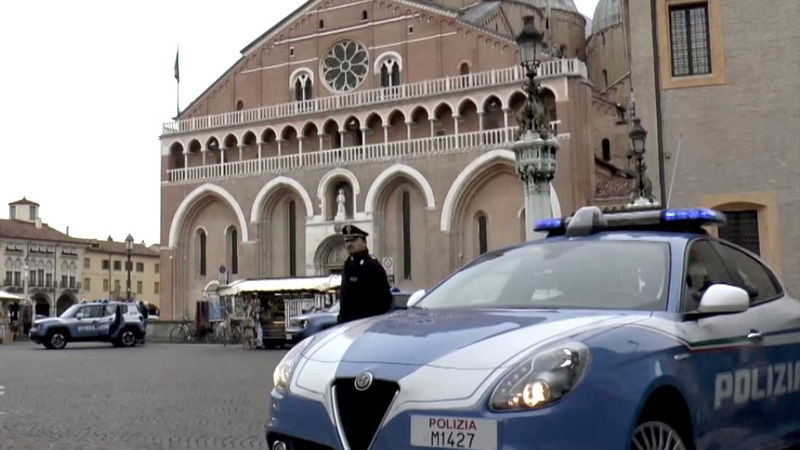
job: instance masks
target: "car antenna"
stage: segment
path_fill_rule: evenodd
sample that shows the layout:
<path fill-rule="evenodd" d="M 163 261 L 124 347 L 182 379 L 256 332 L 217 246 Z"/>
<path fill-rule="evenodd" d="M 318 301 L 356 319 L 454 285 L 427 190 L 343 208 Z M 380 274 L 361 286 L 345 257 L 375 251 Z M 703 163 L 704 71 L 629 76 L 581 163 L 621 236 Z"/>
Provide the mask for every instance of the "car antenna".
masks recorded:
<path fill-rule="evenodd" d="M 675 160 L 674 160 L 672 173 L 670 178 L 670 182 L 667 199 L 666 203 L 665 208 L 669 208 L 673 186 L 674 186 L 675 176 L 676 171 L 678 164 L 679 156 L 681 148 L 682 142 L 682 135 L 680 133 L 675 156 Z"/>

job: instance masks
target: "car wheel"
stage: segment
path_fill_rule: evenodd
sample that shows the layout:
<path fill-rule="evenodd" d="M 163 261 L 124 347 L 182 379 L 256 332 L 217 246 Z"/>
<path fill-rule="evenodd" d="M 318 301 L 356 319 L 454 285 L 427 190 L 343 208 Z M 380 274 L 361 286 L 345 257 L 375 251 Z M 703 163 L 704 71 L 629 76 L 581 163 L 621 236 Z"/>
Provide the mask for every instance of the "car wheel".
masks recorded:
<path fill-rule="evenodd" d="M 50 349 L 55 349 L 59 350 L 65 348 L 67 344 L 67 338 L 65 334 L 59 330 L 48 335 L 46 342 L 46 347 Z"/>
<path fill-rule="evenodd" d="M 124 329 L 121 333 L 119 337 L 119 342 L 121 346 L 126 347 L 133 347 L 136 343 L 136 339 L 137 339 L 136 335 L 132 329 Z"/>
<path fill-rule="evenodd" d="M 643 422 L 637 427 L 633 434 L 630 445 L 630 450 L 686 450 L 688 449 L 681 434 L 668 423 L 657 420 Z"/>

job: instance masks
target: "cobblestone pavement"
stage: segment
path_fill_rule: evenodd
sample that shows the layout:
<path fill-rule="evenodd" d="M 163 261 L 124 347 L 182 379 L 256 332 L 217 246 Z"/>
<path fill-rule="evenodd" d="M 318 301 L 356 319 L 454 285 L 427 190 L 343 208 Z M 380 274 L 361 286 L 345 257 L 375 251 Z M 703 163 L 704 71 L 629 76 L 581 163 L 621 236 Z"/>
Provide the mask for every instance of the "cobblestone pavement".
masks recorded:
<path fill-rule="evenodd" d="M 105 344 L 71 344 L 63 351 L 47 350 L 28 341 L 0 345 L 0 449 L 214 449 L 266 448 L 264 434 L 273 369 L 285 352 L 274 350 L 244 350 L 239 346 L 149 344 L 131 349 L 117 349 Z"/>

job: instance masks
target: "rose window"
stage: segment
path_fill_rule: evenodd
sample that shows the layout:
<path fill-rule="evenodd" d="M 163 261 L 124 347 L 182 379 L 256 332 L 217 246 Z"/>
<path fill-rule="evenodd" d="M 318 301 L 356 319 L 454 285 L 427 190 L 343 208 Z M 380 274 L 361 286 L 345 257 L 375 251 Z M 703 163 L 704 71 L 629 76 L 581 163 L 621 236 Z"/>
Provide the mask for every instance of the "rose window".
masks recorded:
<path fill-rule="evenodd" d="M 366 77 L 368 70 L 369 59 L 368 52 L 362 44 L 350 40 L 346 40 L 335 44 L 327 54 L 323 60 L 322 68 L 323 78 L 328 87 L 334 91 L 339 92 L 346 92 L 351 91 L 358 87 Z"/>

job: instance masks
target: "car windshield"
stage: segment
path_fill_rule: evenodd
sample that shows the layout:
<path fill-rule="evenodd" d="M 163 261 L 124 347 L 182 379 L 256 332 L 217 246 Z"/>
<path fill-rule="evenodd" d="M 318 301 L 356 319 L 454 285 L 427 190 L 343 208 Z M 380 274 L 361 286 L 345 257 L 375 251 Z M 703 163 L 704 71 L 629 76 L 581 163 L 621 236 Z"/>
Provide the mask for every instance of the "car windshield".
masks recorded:
<path fill-rule="evenodd" d="M 337 301 L 337 303 L 331 307 L 326 311 L 329 313 L 338 313 L 340 309 L 340 305 Z"/>
<path fill-rule="evenodd" d="M 476 308 L 587 309 L 665 310 L 668 286 L 669 260 L 669 248 L 666 243 L 646 241 L 562 241 L 535 244 L 487 254 L 451 276 L 422 299 L 418 306 L 425 308 L 449 308 L 472 307 Z"/>
<path fill-rule="evenodd" d="M 75 313 L 80 309 L 81 304 L 74 304 L 71 306 L 58 317 L 63 318 L 70 318 L 74 317 Z"/>

